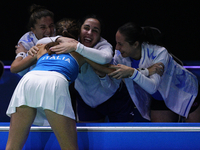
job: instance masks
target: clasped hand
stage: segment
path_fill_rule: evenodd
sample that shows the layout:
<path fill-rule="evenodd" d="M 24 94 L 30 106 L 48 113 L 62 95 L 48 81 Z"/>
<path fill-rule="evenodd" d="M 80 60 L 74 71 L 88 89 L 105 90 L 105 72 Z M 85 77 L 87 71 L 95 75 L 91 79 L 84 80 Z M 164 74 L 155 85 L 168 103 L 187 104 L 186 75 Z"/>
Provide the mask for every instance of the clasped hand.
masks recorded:
<path fill-rule="evenodd" d="M 156 73 L 160 75 L 161 77 L 163 75 L 164 71 L 164 64 L 160 62 L 157 62 L 159 63 L 154 64 L 148 68 L 149 72 L 149 76 L 150 76 Z"/>
<path fill-rule="evenodd" d="M 135 69 L 131 67 L 126 66 L 126 65 L 119 64 L 117 65 L 113 65 L 108 68 L 116 69 L 116 70 L 108 74 L 110 76 L 117 79 L 123 78 L 127 78 L 133 75 Z"/>
<path fill-rule="evenodd" d="M 55 54 L 68 53 L 75 51 L 77 48 L 78 41 L 75 40 L 71 38 L 63 37 L 59 37 L 57 40 L 58 43 L 59 41 L 59 45 L 54 46 L 50 48 L 51 51 L 57 53 Z M 32 47 L 28 52 L 29 55 L 33 56 L 37 54 L 39 50 L 39 48 L 37 46 L 42 44 L 38 44 L 38 45 Z"/>
<path fill-rule="evenodd" d="M 42 44 L 37 44 L 39 45 L 34 46 L 28 51 L 28 55 L 32 56 L 32 57 L 36 56 L 39 50 L 39 48 L 37 46 Z"/>
<path fill-rule="evenodd" d="M 126 65 L 119 64 L 117 65 L 113 65 L 108 68 L 116 69 L 116 70 L 108 74 L 110 76 L 117 79 L 123 78 L 127 78 L 132 76 L 134 72 L 135 69 L 131 67 L 126 66 Z M 164 71 L 164 67 L 163 63 L 159 62 L 159 63 L 154 64 L 148 68 L 149 72 L 149 76 L 150 76 L 156 73 L 160 75 L 161 76 L 163 75 Z"/>
<path fill-rule="evenodd" d="M 59 37 L 57 40 L 58 43 L 59 41 L 59 45 L 54 46 L 49 49 L 57 54 L 65 53 L 69 53 L 75 51 L 77 48 L 78 41 L 75 40 L 71 38 L 63 37 Z"/>

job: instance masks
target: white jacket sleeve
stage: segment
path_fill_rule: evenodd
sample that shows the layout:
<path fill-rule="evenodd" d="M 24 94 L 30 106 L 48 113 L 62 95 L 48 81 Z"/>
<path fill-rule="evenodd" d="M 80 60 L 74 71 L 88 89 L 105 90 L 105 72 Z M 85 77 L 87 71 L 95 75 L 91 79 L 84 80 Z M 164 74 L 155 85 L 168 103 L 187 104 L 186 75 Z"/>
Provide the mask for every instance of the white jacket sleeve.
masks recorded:
<path fill-rule="evenodd" d="M 106 48 L 100 50 L 95 48 L 91 48 L 87 47 L 80 43 L 78 43 L 77 47 L 76 52 L 85 57 L 97 63 L 102 64 L 106 64 L 111 62 L 113 56 L 112 56 L 113 54 L 112 49 L 108 48 L 104 47 Z"/>
<path fill-rule="evenodd" d="M 161 82 L 161 78 L 160 75 L 156 74 L 154 74 L 150 76 L 144 74 L 144 72 L 139 72 L 136 68 L 133 74 L 130 78 L 143 88 L 146 91 L 150 94 L 154 94 L 158 89 L 158 86 L 159 88 Z M 169 60 L 169 55 L 166 49 L 164 48 L 159 49 L 161 50 L 155 50 L 155 56 L 156 56 L 151 63 L 151 65 L 150 66 L 156 63 L 161 62 L 165 65 L 164 70 L 163 76 L 166 72 Z"/>
<path fill-rule="evenodd" d="M 140 86 L 147 92 L 150 94 L 154 94 L 158 89 L 160 82 L 160 75 L 156 74 L 153 75 L 149 77 L 147 77 L 141 73 L 137 70 L 135 69 L 134 73 L 133 74 L 130 78 Z"/>

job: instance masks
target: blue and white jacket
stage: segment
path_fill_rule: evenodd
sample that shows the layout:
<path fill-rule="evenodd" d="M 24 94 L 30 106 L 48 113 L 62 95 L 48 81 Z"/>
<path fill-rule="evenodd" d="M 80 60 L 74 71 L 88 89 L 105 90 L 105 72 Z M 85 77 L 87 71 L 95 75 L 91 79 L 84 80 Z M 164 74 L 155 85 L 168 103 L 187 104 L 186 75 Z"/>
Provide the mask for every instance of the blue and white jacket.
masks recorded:
<path fill-rule="evenodd" d="M 155 45 L 150 45 L 146 43 L 142 44 L 141 58 L 139 64 L 139 68 L 147 68 L 151 66 L 156 63 L 161 62 L 164 64 L 164 72 L 162 78 L 158 74 L 154 74 L 150 76 L 146 76 L 144 75 L 136 69 L 135 70 L 133 75 L 129 78 L 124 79 L 125 82 L 130 95 L 137 108 L 143 117 L 150 120 L 150 97 L 149 95 L 153 94 L 158 90 L 162 96 L 165 102 L 166 106 L 174 112 L 182 116 L 187 117 L 189 113 L 191 107 L 197 95 L 198 91 L 198 81 L 195 75 L 194 75 L 183 67 L 174 61 L 172 57 L 165 48 Z M 120 54 L 116 52 L 113 60 L 113 64 L 122 64 L 131 67 L 131 62 L 130 57 L 123 58 Z M 111 80 L 107 80 L 107 82 L 111 82 Z"/>

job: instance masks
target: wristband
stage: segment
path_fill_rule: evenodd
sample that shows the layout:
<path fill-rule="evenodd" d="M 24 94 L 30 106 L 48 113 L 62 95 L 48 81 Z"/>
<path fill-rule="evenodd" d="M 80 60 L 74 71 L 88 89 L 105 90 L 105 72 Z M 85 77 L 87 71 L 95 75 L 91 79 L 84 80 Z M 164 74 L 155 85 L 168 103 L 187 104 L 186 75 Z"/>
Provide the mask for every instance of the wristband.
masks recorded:
<path fill-rule="evenodd" d="M 138 69 L 143 75 L 148 76 L 149 76 L 149 72 L 147 68 L 138 68 Z"/>
<path fill-rule="evenodd" d="M 135 69 L 133 74 L 131 75 L 133 76 L 128 77 L 133 80 L 134 80 L 138 74 L 138 70 L 136 69 Z"/>
<path fill-rule="evenodd" d="M 25 52 L 21 52 L 17 54 L 15 58 L 15 59 L 19 57 L 22 57 L 24 59 L 26 57 L 26 53 Z"/>

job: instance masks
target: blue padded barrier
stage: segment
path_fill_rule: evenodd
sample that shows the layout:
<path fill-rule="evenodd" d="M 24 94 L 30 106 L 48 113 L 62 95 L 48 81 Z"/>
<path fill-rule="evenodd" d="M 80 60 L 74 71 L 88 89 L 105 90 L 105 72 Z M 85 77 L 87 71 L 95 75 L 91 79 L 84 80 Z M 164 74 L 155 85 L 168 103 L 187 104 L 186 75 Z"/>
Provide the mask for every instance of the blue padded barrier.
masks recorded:
<path fill-rule="evenodd" d="M 200 123 L 77 123 L 78 139 L 79 150 L 130 150 L 134 149 L 147 150 L 180 150 L 187 150 L 200 149 L 200 145 L 199 141 L 200 137 Z M 23 150 L 27 150 L 31 149 L 36 150 L 49 150 L 60 149 L 57 141 L 55 136 L 50 127 L 41 127 L 33 126 Z M 5 149 L 7 138 L 8 137 L 9 123 L 0 123 L 0 149 Z"/>

